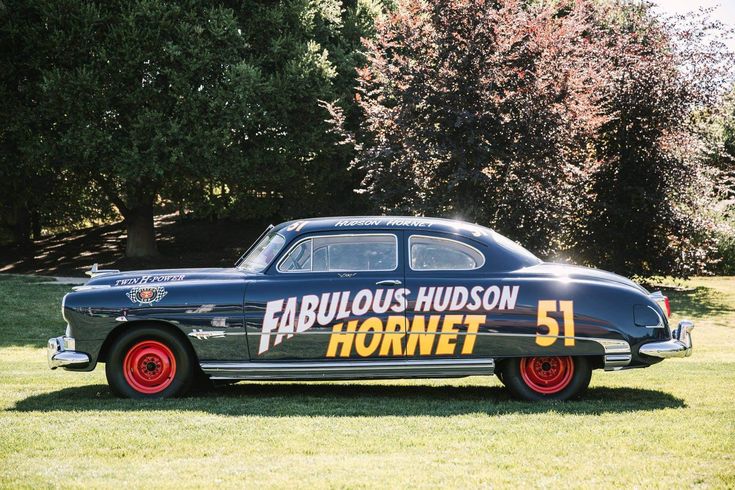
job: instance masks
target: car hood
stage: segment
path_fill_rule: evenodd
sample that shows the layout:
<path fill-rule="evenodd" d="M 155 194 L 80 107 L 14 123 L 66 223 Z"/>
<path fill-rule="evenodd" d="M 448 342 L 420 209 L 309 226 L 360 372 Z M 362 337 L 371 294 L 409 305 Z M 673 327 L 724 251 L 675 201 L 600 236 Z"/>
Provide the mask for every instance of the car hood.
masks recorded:
<path fill-rule="evenodd" d="M 117 286 L 162 285 L 172 285 L 184 282 L 203 281 L 216 281 L 241 279 L 245 278 L 245 273 L 234 268 L 193 268 L 191 269 L 164 269 L 129 271 L 101 274 L 89 280 L 84 286 L 101 285 Z"/>
<path fill-rule="evenodd" d="M 643 288 L 631 280 L 622 276 L 606 271 L 590 268 L 565 264 L 549 263 L 543 263 L 522 269 L 518 272 L 525 275 L 562 277 L 577 280 L 590 280 L 616 284 L 627 286 L 635 289 L 647 295 L 650 293 Z"/>

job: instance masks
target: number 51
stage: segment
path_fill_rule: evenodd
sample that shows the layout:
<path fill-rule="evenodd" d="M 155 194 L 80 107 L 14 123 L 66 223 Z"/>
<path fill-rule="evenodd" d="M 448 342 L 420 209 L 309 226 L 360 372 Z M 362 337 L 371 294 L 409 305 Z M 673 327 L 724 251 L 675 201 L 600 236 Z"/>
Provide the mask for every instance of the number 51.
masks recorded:
<path fill-rule="evenodd" d="M 557 320 L 547 315 L 551 312 L 555 312 L 559 311 L 563 312 L 563 334 L 565 346 L 575 346 L 575 337 L 573 305 L 573 301 L 539 300 L 538 307 L 537 325 L 540 327 L 544 326 L 548 329 L 548 333 L 537 332 L 536 343 L 540 346 L 547 347 L 553 345 L 559 336 L 560 330 Z"/>

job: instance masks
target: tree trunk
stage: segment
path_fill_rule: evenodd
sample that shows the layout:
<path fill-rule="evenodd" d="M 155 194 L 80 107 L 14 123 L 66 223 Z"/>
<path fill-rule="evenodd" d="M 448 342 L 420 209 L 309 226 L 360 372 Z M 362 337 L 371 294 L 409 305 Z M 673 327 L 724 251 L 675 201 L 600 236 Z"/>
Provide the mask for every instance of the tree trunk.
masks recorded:
<path fill-rule="evenodd" d="M 150 203 L 127 209 L 125 220 L 127 230 L 126 257 L 143 257 L 154 256 L 158 254 L 156 245 L 153 215 L 153 205 Z"/>
<path fill-rule="evenodd" d="M 13 243 L 17 244 L 20 248 L 25 249 L 29 248 L 31 244 L 31 224 L 30 213 L 28 209 L 25 205 L 17 205 L 14 210 L 13 237 Z"/>
<path fill-rule="evenodd" d="M 34 211 L 31 217 L 31 221 L 32 235 L 34 240 L 41 240 L 42 230 L 41 218 L 39 213 Z"/>

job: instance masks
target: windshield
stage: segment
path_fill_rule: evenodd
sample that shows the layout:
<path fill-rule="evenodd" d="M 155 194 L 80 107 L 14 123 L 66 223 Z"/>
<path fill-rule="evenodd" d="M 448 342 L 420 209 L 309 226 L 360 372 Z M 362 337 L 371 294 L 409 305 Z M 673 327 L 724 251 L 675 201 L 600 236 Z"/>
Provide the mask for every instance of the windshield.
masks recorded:
<path fill-rule="evenodd" d="M 242 260 L 239 265 L 238 269 L 250 272 L 263 272 L 278 254 L 282 248 L 285 242 L 285 238 L 276 232 L 271 232 L 263 237 Z"/>

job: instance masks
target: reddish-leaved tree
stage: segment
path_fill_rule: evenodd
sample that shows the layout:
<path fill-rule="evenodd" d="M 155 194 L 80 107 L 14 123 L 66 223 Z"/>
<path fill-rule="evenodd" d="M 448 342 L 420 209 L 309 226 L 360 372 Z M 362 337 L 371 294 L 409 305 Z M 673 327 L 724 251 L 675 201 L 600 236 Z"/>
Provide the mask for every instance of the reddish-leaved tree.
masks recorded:
<path fill-rule="evenodd" d="M 699 51 L 701 28 L 668 23 L 653 15 L 649 7 L 623 2 L 569 1 L 547 5 L 509 0 L 437 0 L 398 3 L 396 10 L 378 22 L 376 39 L 365 42 L 369 62 L 359 72 L 359 99 L 365 120 L 354 141 L 358 150 L 355 166 L 364 172 L 363 192 L 368 192 L 381 212 L 455 216 L 492 226 L 545 257 L 576 254 L 585 261 L 628 273 L 687 272 L 680 257 L 701 259 L 707 255 L 701 230 L 707 227 L 695 217 L 698 203 L 687 183 L 706 184 L 688 147 L 671 141 L 687 141 L 686 119 L 692 108 L 708 103 L 722 77 L 717 71 L 723 64 L 704 63 L 706 56 L 721 56 L 713 51 Z"/>

